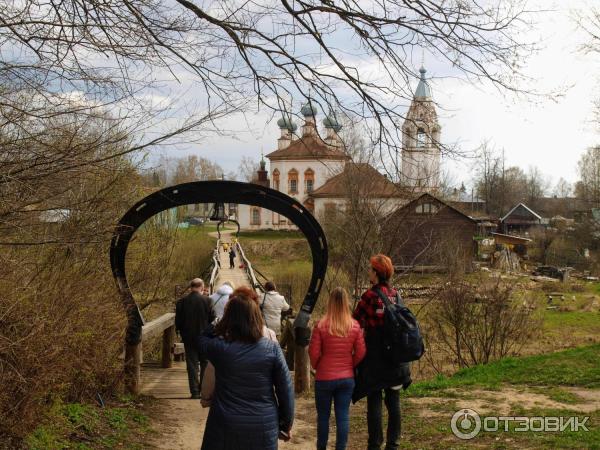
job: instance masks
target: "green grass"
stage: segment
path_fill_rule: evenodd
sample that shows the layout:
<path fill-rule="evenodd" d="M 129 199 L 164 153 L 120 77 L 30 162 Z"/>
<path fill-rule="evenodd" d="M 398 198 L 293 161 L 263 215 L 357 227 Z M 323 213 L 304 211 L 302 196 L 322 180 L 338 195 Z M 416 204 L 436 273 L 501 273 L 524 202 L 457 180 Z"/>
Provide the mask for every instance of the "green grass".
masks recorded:
<path fill-rule="evenodd" d="M 451 377 L 439 376 L 432 380 L 417 383 L 410 387 L 406 393 L 410 396 L 422 396 L 431 395 L 436 391 L 451 388 L 476 385 L 489 389 L 499 389 L 502 384 L 522 384 L 542 386 L 578 386 L 590 388 L 600 388 L 600 343 L 589 346 L 576 348 L 548 354 L 517 358 L 507 358 L 485 365 L 481 365 L 461 370 Z"/>
<path fill-rule="evenodd" d="M 259 230 L 255 231 L 242 231 L 238 234 L 240 238 L 246 238 L 254 240 L 266 240 L 273 239 L 271 240 L 292 239 L 305 239 L 304 235 L 298 231 L 274 230 Z"/>
<path fill-rule="evenodd" d="M 76 403 L 70 403 L 64 404 L 57 402 L 44 422 L 37 427 L 25 440 L 26 447 L 31 450 L 42 450 L 51 449 L 55 450 L 72 449 L 83 450 L 101 448 L 107 448 L 142 449 L 141 445 L 137 443 L 140 436 L 150 431 L 148 418 L 132 401 L 122 404 L 100 408 L 95 405 Z"/>
<path fill-rule="evenodd" d="M 543 330 L 544 334 L 550 333 L 552 335 L 559 334 L 570 334 L 580 336 L 600 337 L 600 313 L 595 312 L 575 311 L 568 311 L 562 312 L 554 310 L 548 310 L 544 312 L 543 323 Z"/>

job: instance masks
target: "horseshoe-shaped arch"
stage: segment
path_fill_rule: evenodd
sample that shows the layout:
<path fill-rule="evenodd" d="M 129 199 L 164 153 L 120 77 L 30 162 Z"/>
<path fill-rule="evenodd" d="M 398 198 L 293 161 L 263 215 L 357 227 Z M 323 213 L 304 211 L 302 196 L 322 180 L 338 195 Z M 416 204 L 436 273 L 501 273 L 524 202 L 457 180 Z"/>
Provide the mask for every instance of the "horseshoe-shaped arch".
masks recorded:
<path fill-rule="evenodd" d="M 141 341 L 141 331 L 143 320 L 127 281 L 125 262 L 128 245 L 137 229 L 148 219 L 161 212 L 179 206 L 200 203 L 234 203 L 262 207 L 282 215 L 294 223 L 304 235 L 309 244 L 312 256 L 313 268 L 308 290 L 294 324 L 299 338 L 307 344 L 308 321 L 315 305 L 325 277 L 328 255 L 326 238 L 321 227 L 315 218 L 303 205 L 292 198 L 278 191 L 255 184 L 232 181 L 200 181 L 171 186 L 160 190 L 149 195 L 136 203 L 121 219 L 111 241 L 110 252 L 111 268 L 127 312 L 128 322 L 126 337 L 126 344 L 135 345 Z"/>

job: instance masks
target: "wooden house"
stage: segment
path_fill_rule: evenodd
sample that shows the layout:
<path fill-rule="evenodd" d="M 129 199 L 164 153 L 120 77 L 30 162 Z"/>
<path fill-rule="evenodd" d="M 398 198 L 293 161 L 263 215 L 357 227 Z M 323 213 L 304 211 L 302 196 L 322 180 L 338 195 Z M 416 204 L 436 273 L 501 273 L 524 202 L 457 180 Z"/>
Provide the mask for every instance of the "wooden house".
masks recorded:
<path fill-rule="evenodd" d="M 394 263 L 400 266 L 411 267 L 419 265 L 446 266 L 460 261 L 468 267 L 476 254 L 476 245 L 473 238 L 477 233 L 478 224 L 475 220 L 443 201 L 430 194 L 425 193 L 389 215 L 382 232 L 390 238 L 389 251 Z"/>

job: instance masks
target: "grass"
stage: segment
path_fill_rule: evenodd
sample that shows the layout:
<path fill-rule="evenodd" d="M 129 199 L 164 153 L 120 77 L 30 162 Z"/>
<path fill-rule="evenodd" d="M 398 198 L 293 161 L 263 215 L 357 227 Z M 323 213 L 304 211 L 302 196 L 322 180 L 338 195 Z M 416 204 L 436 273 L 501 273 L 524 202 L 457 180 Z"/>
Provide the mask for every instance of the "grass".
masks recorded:
<path fill-rule="evenodd" d="M 462 370 L 450 377 L 442 377 L 413 384 L 402 396 L 402 431 L 401 448 L 446 449 L 488 448 L 501 449 L 557 449 L 600 449 L 600 428 L 597 422 L 598 410 L 584 413 L 571 405 L 583 402 L 582 398 L 568 391 L 566 386 L 577 386 L 587 388 L 600 388 L 600 345 L 591 345 L 550 354 L 519 358 L 506 358 L 497 362 Z M 482 416 L 568 417 L 589 418 L 586 424 L 589 431 L 574 431 L 566 430 L 561 432 L 515 431 L 515 422 L 511 423 L 508 431 L 504 431 L 504 421 L 500 427 L 501 432 L 483 431 L 472 440 L 463 441 L 453 436 L 450 425 L 452 416 L 462 408 L 469 407 L 478 410 L 484 398 L 490 413 L 479 411 Z M 538 406 L 526 407 L 519 403 L 509 403 L 509 412 L 493 412 L 502 389 L 507 385 L 521 392 L 532 392 L 545 395 L 551 400 L 565 404 L 564 408 Z M 353 450 L 364 449 L 367 438 L 366 403 L 364 399 L 351 407 L 351 436 L 348 448 Z M 487 394 L 483 398 L 480 392 L 486 390 Z M 475 387 L 478 393 L 473 393 Z"/>
<path fill-rule="evenodd" d="M 436 391 L 451 388 L 476 385 L 489 389 L 499 389 L 502 384 L 524 384 L 538 386 L 578 386 L 590 388 L 600 388 L 600 343 L 589 346 L 576 348 L 548 354 L 531 356 L 520 358 L 505 358 L 489 364 L 477 366 L 460 370 L 451 377 L 439 376 L 432 380 L 417 383 L 409 388 L 408 395 L 413 396 L 421 396 L 430 395 Z"/>
<path fill-rule="evenodd" d="M 81 450 L 105 448 L 143 449 L 139 443 L 140 437 L 151 431 L 149 425 L 149 420 L 145 413 L 139 409 L 139 405 L 132 400 L 127 400 L 127 404 L 120 402 L 115 405 L 102 408 L 92 404 L 72 403 L 65 404 L 58 402 L 52 407 L 45 421 L 26 437 L 25 442 L 26 447 L 31 450 L 47 450 L 77 449 Z"/>
<path fill-rule="evenodd" d="M 266 240 L 273 239 L 271 240 L 294 239 L 305 239 L 304 235 L 298 231 L 274 230 L 259 230 L 255 231 L 242 231 L 238 234 L 240 238 L 245 238 L 255 240 Z"/>

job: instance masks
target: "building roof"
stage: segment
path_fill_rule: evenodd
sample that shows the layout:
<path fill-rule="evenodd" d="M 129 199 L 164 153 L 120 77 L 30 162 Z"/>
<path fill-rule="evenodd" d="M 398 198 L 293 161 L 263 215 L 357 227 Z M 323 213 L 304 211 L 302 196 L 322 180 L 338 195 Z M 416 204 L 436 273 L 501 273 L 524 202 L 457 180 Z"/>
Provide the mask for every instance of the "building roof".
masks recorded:
<path fill-rule="evenodd" d="M 266 155 L 269 160 L 285 160 L 322 159 L 345 160 L 349 159 L 345 152 L 340 148 L 326 144 L 318 135 L 307 135 L 293 141 L 285 148 L 277 150 Z"/>
<path fill-rule="evenodd" d="M 450 204 L 440 199 L 429 193 L 423 193 L 406 204 L 399 208 L 390 215 L 395 215 L 399 211 L 412 208 L 424 198 L 432 200 L 437 203 L 441 204 L 460 215 L 463 216 L 470 221 L 474 223 L 478 223 L 477 220 L 461 211 Z"/>
<path fill-rule="evenodd" d="M 369 164 L 348 162 L 345 166 L 344 171 L 328 179 L 326 183 L 311 193 L 311 197 L 320 198 L 343 198 L 347 197 L 351 188 L 356 188 L 365 193 L 363 195 L 374 198 L 390 198 L 394 197 L 407 198 L 407 193 L 400 188 Z"/>
<path fill-rule="evenodd" d="M 428 99 L 432 98 L 431 90 L 430 86 L 425 77 L 426 71 L 425 67 L 421 67 L 419 71 L 421 75 L 420 74 L 420 79 L 419 83 L 415 92 L 415 98 Z"/>
<path fill-rule="evenodd" d="M 532 216 L 536 219 L 541 221 L 542 217 L 528 207 L 523 203 L 519 203 L 508 212 L 505 216 L 500 219 L 501 222 L 503 222 L 508 218 L 515 212 L 520 209 L 527 213 L 527 214 Z"/>

